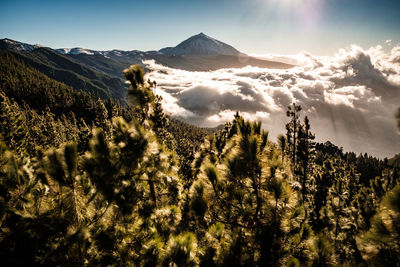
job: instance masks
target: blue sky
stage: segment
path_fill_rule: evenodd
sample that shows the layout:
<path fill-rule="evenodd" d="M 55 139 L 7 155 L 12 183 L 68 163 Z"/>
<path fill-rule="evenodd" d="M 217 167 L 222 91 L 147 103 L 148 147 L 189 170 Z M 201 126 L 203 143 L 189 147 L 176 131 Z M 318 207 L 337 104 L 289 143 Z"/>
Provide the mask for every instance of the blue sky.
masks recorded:
<path fill-rule="evenodd" d="M 272 53 L 291 54 L 304 51 L 319 55 L 332 55 L 340 48 L 355 44 L 366 48 L 380 44 L 390 39 L 394 45 L 400 42 L 400 1 L 379 0 L 203 0 L 191 1 L 187 0 L 107 1 L 62 1 L 1 0 L 0 5 L 0 38 L 9 38 L 29 43 L 40 44 L 54 48 L 79 46 L 98 50 L 121 49 L 157 50 L 166 46 L 174 46 L 190 36 L 202 32 L 227 43 L 246 53 Z"/>

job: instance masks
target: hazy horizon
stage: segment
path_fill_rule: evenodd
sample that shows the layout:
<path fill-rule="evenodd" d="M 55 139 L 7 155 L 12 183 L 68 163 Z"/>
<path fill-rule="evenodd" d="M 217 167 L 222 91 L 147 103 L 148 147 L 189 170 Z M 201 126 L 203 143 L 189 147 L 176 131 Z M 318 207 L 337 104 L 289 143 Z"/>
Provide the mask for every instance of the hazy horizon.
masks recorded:
<path fill-rule="evenodd" d="M 314 54 L 307 50 L 298 50 L 297 52 L 289 53 L 282 53 L 266 51 L 257 53 L 242 50 L 238 49 L 239 51 L 251 56 L 255 57 L 269 60 L 280 61 L 291 64 L 295 64 L 295 60 L 291 60 L 291 57 L 294 58 L 302 54 L 312 54 L 315 56 L 323 57 L 326 56 L 328 57 L 333 56 L 338 53 L 342 50 L 354 46 L 358 46 L 365 50 L 372 49 L 378 47 L 387 52 L 396 47 L 400 45 L 400 43 L 395 43 L 392 39 L 387 39 L 373 45 L 369 46 L 361 46 L 355 43 L 349 43 L 343 47 L 339 47 L 330 54 Z M 170 47 L 174 47 L 183 41 L 187 39 L 192 36 L 199 34 L 200 32 L 188 36 L 174 44 L 161 46 L 158 48 L 148 50 L 144 50 L 136 48 L 128 49 L 123 49 L 115 46 L 115 47 L 108 49 L 96 49 L 92 47 L 87 47 L 79 45 L 75 46 L 51 46 L 44 43 L 33 42 L 29 42 L 22 40 L 18 39 L 14 39 L 8 36 L 0 36 L 0 39 L 8 39 L 24 43 L 46 47 L 54 49 L 64 49 L 81 48 L 90 50 L 103 51 L 119 50 L 124 51 L 128 51 L 137 50 L 145 52 L 150 51 L 157 51 L 163 48 Z M 213 38 L 223 42 L 227 44 L 231 45 L 231 43 L 225 41 L 215 36 L 211 36 L 204 32 L 201 32 Z"/>

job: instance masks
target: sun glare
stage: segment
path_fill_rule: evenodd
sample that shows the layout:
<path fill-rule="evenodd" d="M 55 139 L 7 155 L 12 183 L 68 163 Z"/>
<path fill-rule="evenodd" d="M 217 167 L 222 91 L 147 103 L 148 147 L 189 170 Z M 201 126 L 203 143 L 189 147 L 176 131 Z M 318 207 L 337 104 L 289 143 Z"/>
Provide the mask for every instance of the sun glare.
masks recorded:
<path fill-rule="evenodd" d="M 269 6 L 279 8 L 285 8 L 297 7 L 309 1 L 301 0 L 264 0 L 263 2 L 267 4 Z"/>
<path fill-rule="evenodd" d="M 302 25 L 308 28 L 310 27 L 312 28 L 316 26 L 320 16 L 323 0 L 257 0 L 260 6 L 260 10 L 266 10 L 272 13 L 277 14 L 282 17 L 299 22 L 299 25 Z"/>
<path fill-rule="evenodd" d="M 256 0 L 259 2 L 264 5 L 271 8 L 282 9 L 288 9 L 304 7 L 308 8 L 312 8 L 320 5 L 322 1 L 323 0 Z"/>

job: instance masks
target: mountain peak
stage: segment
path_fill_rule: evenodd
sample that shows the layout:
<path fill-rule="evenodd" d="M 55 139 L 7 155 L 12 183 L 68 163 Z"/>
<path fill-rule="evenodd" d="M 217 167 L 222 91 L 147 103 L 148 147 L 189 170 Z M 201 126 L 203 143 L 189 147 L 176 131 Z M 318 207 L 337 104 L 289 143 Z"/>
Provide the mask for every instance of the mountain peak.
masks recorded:
<path fill-rule="evenodd" d="M 159 53 L 167 55 L 237 55 L 242 54 L 238 50 L 227 44 L 208 36 L 202 32 L 198 34 L 190 37 L 179 44 L 175 47 L 168 47 L 160 50 Z"/>

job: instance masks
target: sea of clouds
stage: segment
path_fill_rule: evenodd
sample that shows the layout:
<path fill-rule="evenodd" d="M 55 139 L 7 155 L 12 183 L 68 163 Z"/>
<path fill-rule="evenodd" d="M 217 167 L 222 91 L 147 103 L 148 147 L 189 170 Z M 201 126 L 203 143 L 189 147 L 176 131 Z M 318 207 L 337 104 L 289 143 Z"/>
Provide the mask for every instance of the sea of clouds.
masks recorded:
<path fill-rule="evenodd" d="M 209 72 L 193 72 L 165 67 L 152 61 L 144 62 L 151 71 L 147 77 L 157 82 L 156 94 L 162 96 L 164 110 L 174 117 L 199 126 L 212 127 L 232 120 L 235 112 L 239 111 L 245 118 L 262 121 L 263 127 L 269 130 L 272 140 L 280 133 L 285 133 L 286 109 L 292 102 L 303 106 L 303 114 L 309 117 L 312 129 L 316 134 L 317 141 L 323 142 L 328 140 L 348 151 L 359 153 L 367 153 L 380 157 L 389 157 L 400 152 L 400 136 L 397 131 L 394 116 L 400 104 L 400 45 L 385 50 L 381 45 L 366 50 L 354 45 L 346 49 L 342 49 L 334 57 L 317 57 L 304 52 L 294 56 L 285 56 L 269 55 L 268 58 L 296 64 L 298 66 L 285 70 L 280 70 L 252 67 L 223 69 Z"/>

